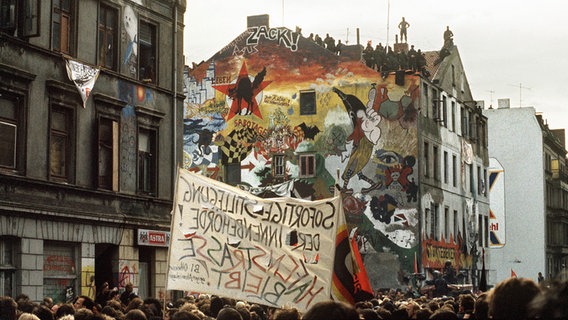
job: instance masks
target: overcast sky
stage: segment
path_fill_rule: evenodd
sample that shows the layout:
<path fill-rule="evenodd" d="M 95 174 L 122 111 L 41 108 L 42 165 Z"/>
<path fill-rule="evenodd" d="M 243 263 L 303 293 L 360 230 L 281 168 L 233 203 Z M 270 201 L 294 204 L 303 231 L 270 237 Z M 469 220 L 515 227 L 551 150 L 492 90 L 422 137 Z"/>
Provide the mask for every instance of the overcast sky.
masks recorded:
<path fill-rule="evenodd" d="M 565 0 L 520 1 L 516 0 L 351 0 L 347 1 L 329 0 L 188 0 L 185 18 L 185 29 L 184 52 L 187 64 L 208 59 L 246 29 L 246 18 L 251 15 L 270 14 L 270 27 L 284 26 L 294 30 L 296 26 L 302 27 L 302 35 L 318 34 L 323 38 L 327 32 L 337 40 L 351 44 L 356 44 L 356 31 L 358 27 L 362 45 L 371 39 L 374 46 L 380 42 L 392 44 L 398 31 L 398 24 L 403 16 L 410 25 L 408 32 L 408 43 L 423 51 L 439 50 L 443 44 L 443 33 L 448 25 L 454 34 L 454 42 L 460 53 L 475 100 L 484 100 L 486 109 L 492 104 L 496 108 L 498 99 L 510 98 L 511 107 L 534 106 L 537 112 L 542 112 L 551 129 L 563 128 L 568 130 L 568 22 L 566 15 L 568 4 Z"/>

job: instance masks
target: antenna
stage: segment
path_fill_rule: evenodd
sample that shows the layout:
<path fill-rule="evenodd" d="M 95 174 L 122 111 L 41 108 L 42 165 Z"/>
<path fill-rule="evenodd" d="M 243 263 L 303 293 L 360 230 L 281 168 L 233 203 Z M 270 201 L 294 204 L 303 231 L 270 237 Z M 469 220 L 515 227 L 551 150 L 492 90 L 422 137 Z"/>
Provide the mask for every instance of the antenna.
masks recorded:
<path fill-rule="evenodd" d="M 532 88 L 522 86 L 522 83 L 519 83 L 518 87 L 519 89 L 519 107 L 522 107 L 522 91 L 523 89 L 527 89 L 529 90 Z M 513 86 L 518 86 L 516 85 L 510 85 Z"/>

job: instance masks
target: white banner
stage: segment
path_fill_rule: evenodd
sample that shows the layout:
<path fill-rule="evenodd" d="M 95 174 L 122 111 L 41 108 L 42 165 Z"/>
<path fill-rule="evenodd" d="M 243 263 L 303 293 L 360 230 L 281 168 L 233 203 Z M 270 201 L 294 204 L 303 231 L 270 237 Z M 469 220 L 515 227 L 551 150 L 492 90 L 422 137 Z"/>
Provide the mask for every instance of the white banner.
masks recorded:
<path fill-rule="evenodd" d="M 73 81 L 79 91 L 83 101 L 83 107 L 86 108 L 86 102 L 89 96 L 91 91 L 94 86 L 99 74 L 100 69 L 87 65 L 69 58 L 65 58 L 66 62 L 66 67 L 68 76 L 71 81 Z"/>
<path fill-rule="evenodd" d="M 330 300 L 338 215 L 342 214 L 339 196 L 330 199 L 315 201 L 287 198 L 262 199 L 236 188 L 180 168 L 172 220 L 167 289 L 201 292 L 277 307 L 290 304 L 303 312 L 318 301 Z"/>

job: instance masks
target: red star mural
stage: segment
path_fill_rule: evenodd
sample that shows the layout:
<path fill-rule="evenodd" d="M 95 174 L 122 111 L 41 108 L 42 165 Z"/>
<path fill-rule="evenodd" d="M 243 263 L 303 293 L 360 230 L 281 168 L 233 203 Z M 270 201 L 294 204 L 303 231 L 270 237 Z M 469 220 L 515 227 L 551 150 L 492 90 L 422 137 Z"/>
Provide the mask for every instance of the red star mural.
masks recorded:
<path fill-rule="evenodd" d="M 272 81 L 264 81 L 264 77 L 266 74 L 266 68 L 257 74 L 252 81 L 249 77 L 245 61 L 242 66 L 237 79 L 235 83 L 212 86 L 217 90 L 223 93 L 233 100 L 232 101 L 229 113 L 227 117 L 227 121 L 236 115 L 249 115 L 253 114 L 262 119 L 262 117 L 256 97 L 265 87 L 269 85 Z"/>

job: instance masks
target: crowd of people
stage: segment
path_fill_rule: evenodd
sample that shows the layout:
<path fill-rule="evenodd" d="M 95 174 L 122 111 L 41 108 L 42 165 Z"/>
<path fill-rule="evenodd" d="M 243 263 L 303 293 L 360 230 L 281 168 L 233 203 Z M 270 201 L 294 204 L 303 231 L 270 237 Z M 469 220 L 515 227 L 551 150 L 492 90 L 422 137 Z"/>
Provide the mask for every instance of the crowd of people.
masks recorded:
<path fill-rule="evenodd" d="M 0 296 L 0 320 L 212 320 L 330 320 L 334 319 L 357 320 L 361 319 L 368 320 L 446 319 L 505 320 L 568 319 L 568 282 L 554 281 L 537 283 L 531 279 L 512 277 L 497 284 L 490 291 L 474 293 L 467 290 L 453 294 L 434 297 L 421 296 L 417 297 L 400 290 L 380 290 L 372 300 L 358 302 L 353 305 L 331 300 L 317 303 L 303 313 L 292 306 L 277 308 L 269 307 L 240 300 L 204 294 L 187 296 L 166 304 L 154 298 L 142 299 L 131 291 L 125 291 L 121 294 L 117 294 L 116 290 L 101 290 L 95 300 L 85 296 L 79 296 L 69 303 L 53 303 L 52 298 L 46 298 L 40 303 L 32 302 L 27 295 L 22 294 L 14 298 L 6 296 Z"/>

